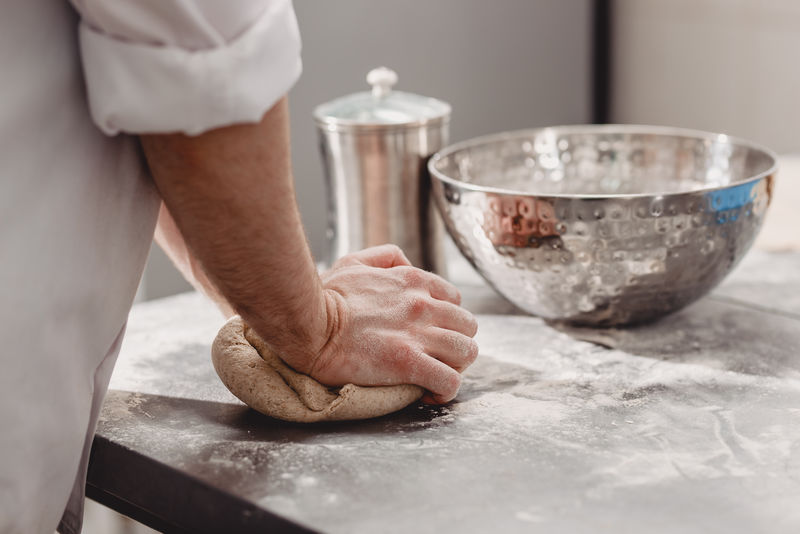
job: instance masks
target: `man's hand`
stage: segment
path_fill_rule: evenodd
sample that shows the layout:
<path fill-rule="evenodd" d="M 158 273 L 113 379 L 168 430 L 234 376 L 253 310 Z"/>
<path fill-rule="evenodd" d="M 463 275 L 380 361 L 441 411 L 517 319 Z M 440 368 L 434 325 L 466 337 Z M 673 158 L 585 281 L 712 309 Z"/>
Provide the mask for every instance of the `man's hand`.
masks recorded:
<path fill-rule="evenodd" d="M 475 318 L 460 306 L 460 295 L 457 289 L 442 278 L 411 266 L 399 248 L 392 244 L 368 249 L 342 258 L 322 278 L 324 290 L 329 303 L 327 340 L 312 363 L 309 372 L 316 379 L 326 384 L 339 385 L 349 382 L 367 385 L 418 384 L 432 393 L 425 400 L 442 403 L 452 400 L 458 391 L 461 380 L 460 373 L 474 361 L 478 354 L 478 346 L 472 338 L 478 329 Z"/>
<path fill-rule="evenodd" d="M 185 251 L 173 251 L 172 257 L 193 256 L 183 261 L 207 286 L 208 293 L 222 297 L 291 366 L 333 386 L 349 382 L 364 385 L 412 383 L 433 392 L 428 399 L 440 402 L 453 399 L 460 381 L 459 372 L 473 361 L 478 350 L 471 338 L 476 328 L 473 316 L 458 307 L 459 293 L 444 280 L 410 266 L 397 247 L 380 247 L 343 258 L 320 280 L 305 239 L 295 199 L 290 164 L 287 102 L 282 98 L 258 124 L 245 124 L 216 129 L 194 137 L 180 134 L 142 135 L 141 140 L 151 171 L 171 218 L 185 241 Z M 160 239 L 170 249 L 182 240 Z"/>

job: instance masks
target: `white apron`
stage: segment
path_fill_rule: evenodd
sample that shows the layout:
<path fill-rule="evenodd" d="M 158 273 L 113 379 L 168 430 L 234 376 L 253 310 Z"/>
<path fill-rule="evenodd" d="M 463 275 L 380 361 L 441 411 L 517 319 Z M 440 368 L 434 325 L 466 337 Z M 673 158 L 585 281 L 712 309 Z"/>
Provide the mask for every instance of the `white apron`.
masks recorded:
<path fill-rule="evenodd" d="M 84 23 L 68 3 L 55 0 L 21 0 L 0 5 L 0 533 L 52 533 L 57 526 L 64 533 L 80 532 L 86 467 L 97 418 L 123 335 L 125 322 L 145 263 L 158 212 L 159 196 L 147 175 L 135 136 L 103 134 L 179 131 L 195 133 L 226 124 L 257 121 L 293 84 L 300 74 L 299 38 L 290 0 L 260 1 L 119 0 L 75 1 Z"/>

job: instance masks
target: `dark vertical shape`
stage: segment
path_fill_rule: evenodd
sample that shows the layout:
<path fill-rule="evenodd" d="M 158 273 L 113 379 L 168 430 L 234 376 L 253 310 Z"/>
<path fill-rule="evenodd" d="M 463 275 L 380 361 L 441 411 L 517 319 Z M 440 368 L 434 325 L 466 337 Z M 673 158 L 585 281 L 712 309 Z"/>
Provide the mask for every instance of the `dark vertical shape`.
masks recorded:
<path fill-rule="evenodd" d="M 611 56 L 612 52 L 611 31 L 611 22 L 612 0 L 593 0 L 592 17 L 592 122 L 597 123 L 607 123 L 610 118 L 611 86 Z"/>

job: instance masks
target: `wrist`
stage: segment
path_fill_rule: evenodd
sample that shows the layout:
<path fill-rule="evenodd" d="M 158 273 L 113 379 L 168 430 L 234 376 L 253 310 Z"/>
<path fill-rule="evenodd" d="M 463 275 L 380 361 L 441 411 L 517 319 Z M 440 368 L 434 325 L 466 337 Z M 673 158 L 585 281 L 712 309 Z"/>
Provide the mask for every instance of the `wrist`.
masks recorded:
<path fill-rule="evenodd" d="M 325 354 L 330 351 L 332 346 L 337 338 L 342 322 L 343 298 L 338 292 L 328 289 L 323 289 L 322 292 L 325 311 L 324 320 L 321 324 L 323 328 L 319 331 L 322 333 L 312 354 L 311 364 L 306 372 L 307 375 L 312 375 L 325 365 L 320 362 L 325 361 Z"/>
<path fill-rule="evenodd" d="M 333 337 L 338 327 L 338 306 L 335 293 L 321 288 L 304 315 L 295 322 L 300 328 L 287 328 L 278 334 L 267 337 L 262 336 L 281 359 L 296 371 L 305 374 L 310 375 L 315 366 L 320 355 Z"/>

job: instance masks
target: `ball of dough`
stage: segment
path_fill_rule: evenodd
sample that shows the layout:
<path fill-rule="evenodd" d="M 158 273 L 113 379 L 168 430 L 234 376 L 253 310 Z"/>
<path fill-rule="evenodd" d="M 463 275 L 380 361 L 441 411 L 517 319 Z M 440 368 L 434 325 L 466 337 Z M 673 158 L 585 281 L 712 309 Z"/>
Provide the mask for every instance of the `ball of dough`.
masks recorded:
<path fill-rule="evenodd" d="M 422 388 L 412 385 L 380 386 L 366 387 L 350 384 L 334 388 L 323 385 L 309 376 L 296 372 L 271 351 L 268 345 L 237 316 L 230 319 L 220 330 L 212 346 L 212 359 L 215 370 L 226 387 L 238 398 L 253 409 L 271 417 L 294 422 L 311 422 L 364 419 L 377 417 L 397 411 L 420 399 L 423 393 Z"/>

